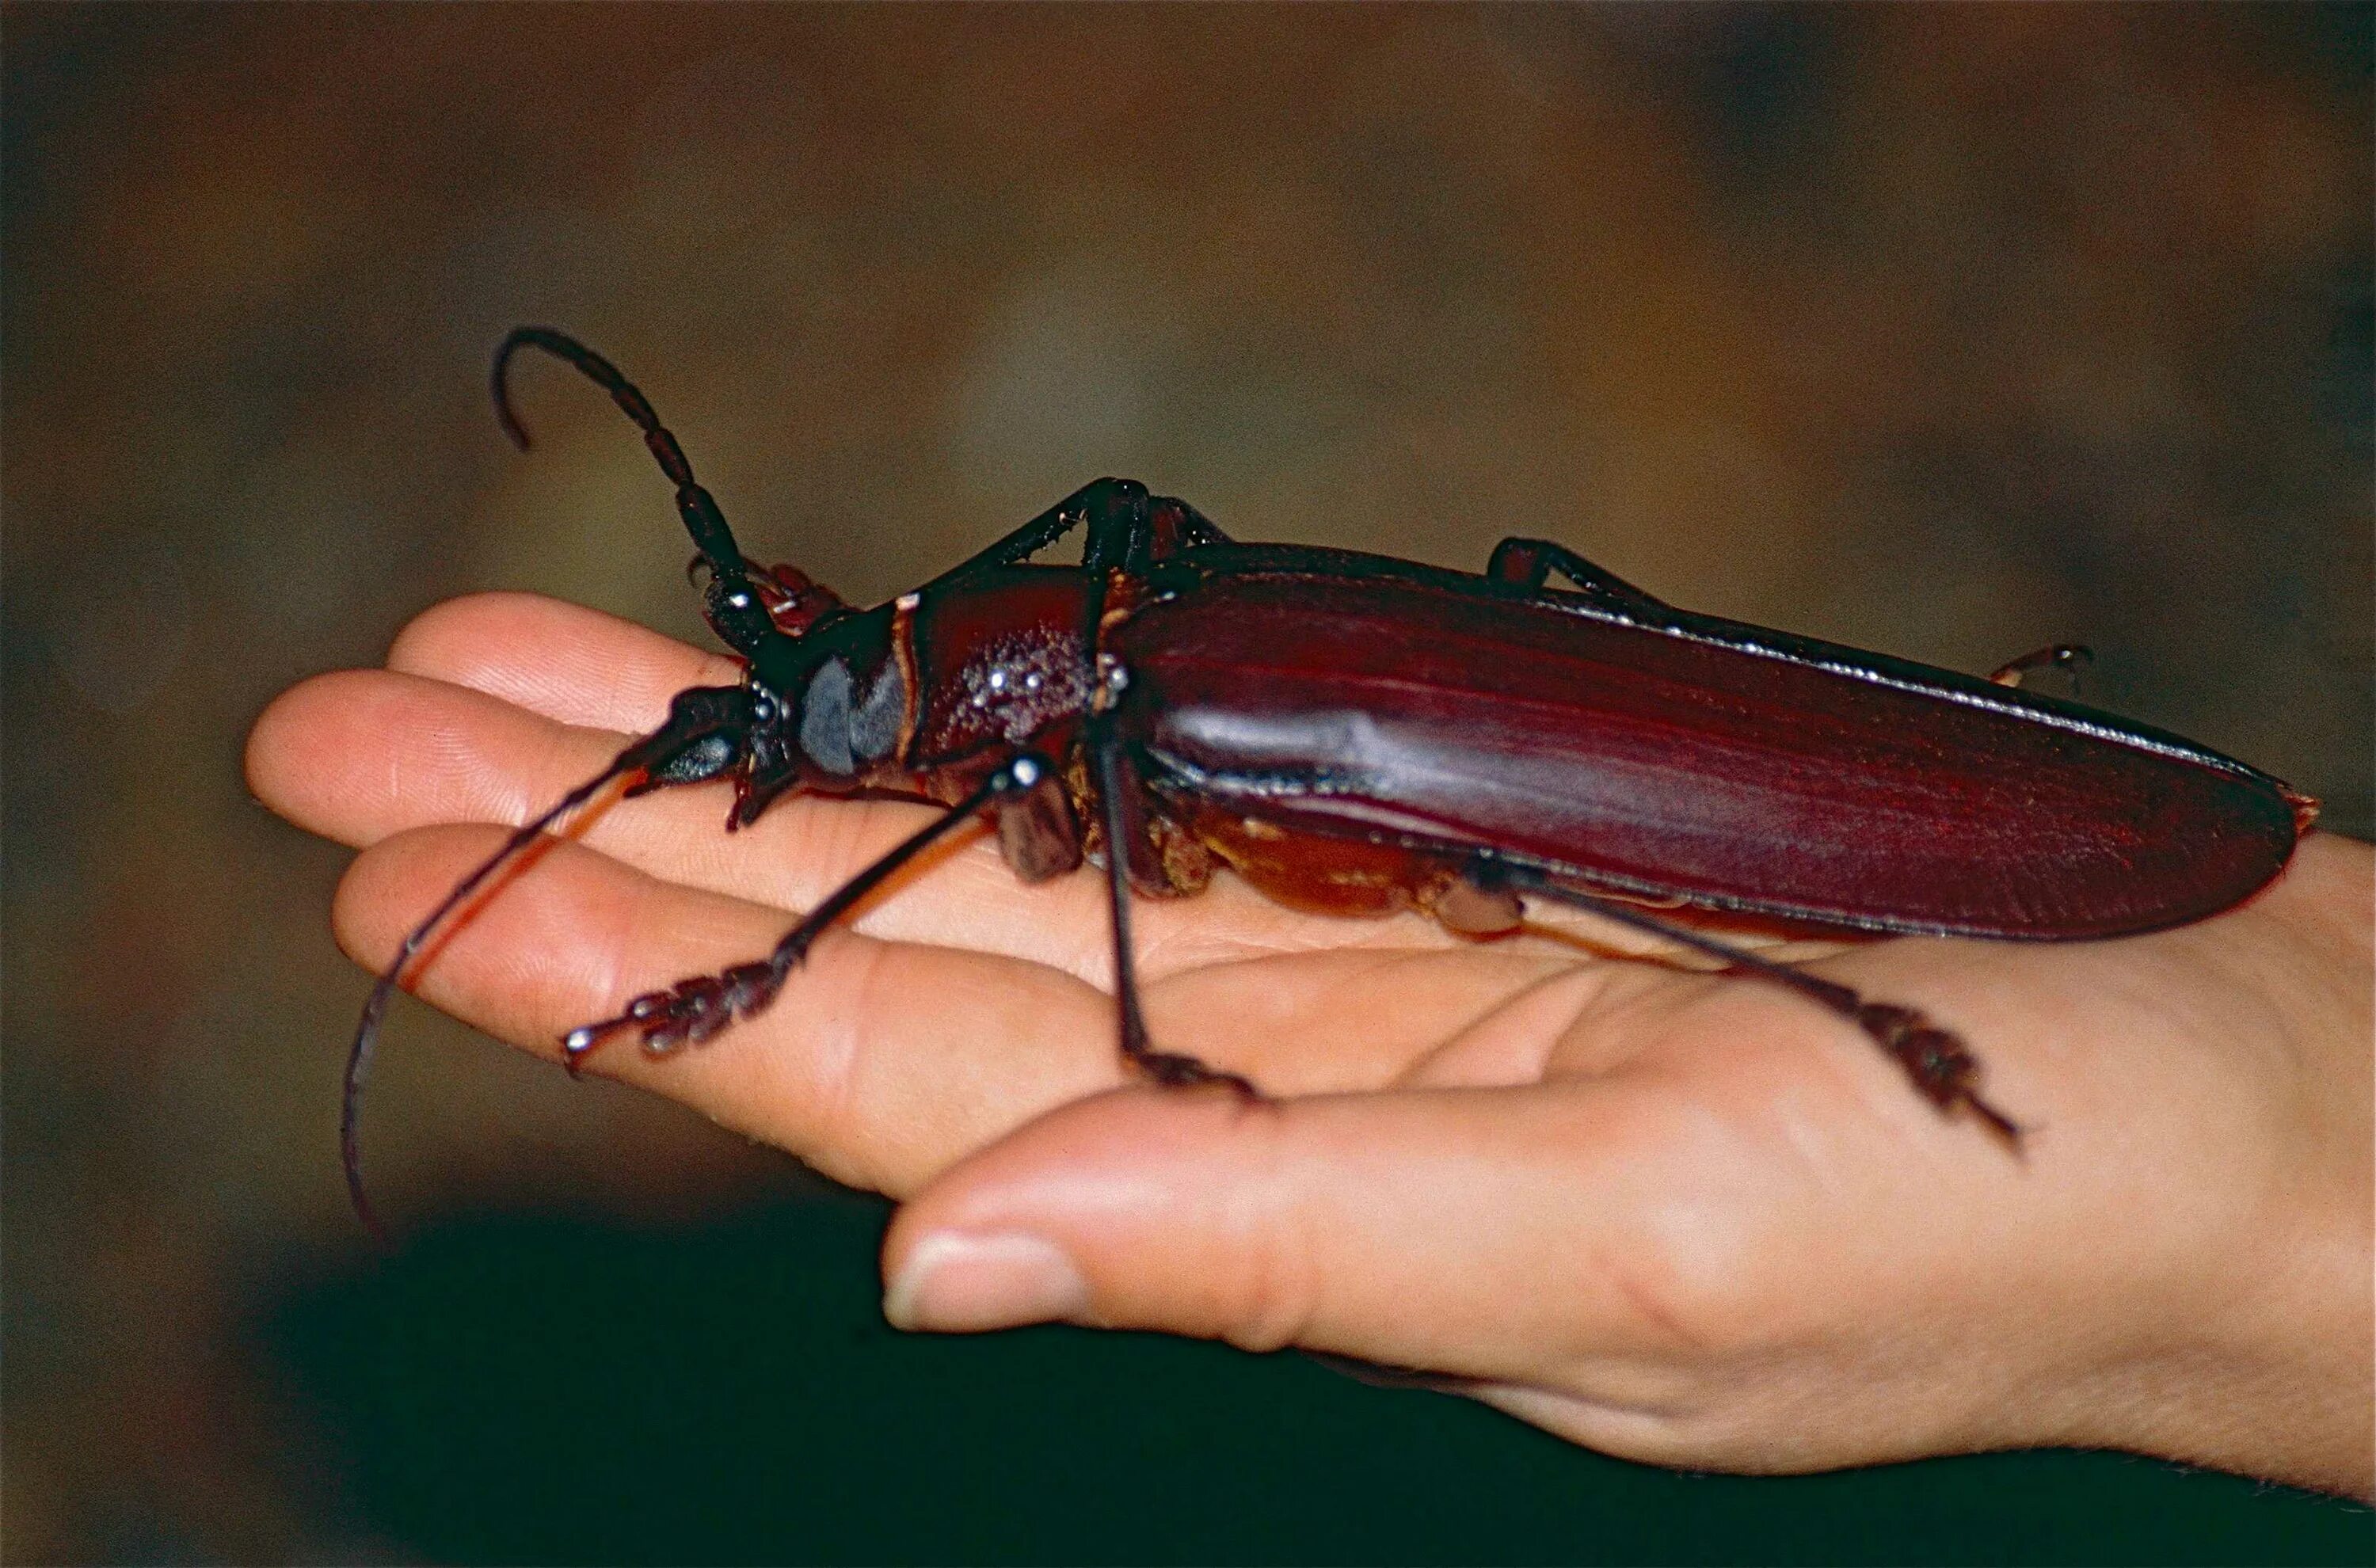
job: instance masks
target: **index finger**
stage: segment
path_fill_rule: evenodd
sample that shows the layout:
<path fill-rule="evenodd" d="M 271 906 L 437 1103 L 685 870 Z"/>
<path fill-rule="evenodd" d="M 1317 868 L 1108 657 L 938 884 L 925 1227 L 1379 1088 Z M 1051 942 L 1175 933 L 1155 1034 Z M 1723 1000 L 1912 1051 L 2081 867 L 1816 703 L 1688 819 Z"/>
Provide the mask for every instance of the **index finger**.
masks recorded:
<path fill-rule="evenodd" d="M 531 594 L 496 591 L 447 600 L 422 612 L 400 631 L 387 654 L 387 669 L 472 688 L 566 725 L 634 734 L 655 729 L 665 718 L 671 697 L 691 686 L 732 684 L 742 680 L 742 663 L 726 655 L 698 648 L 625 620 L 568 602 Z"/>

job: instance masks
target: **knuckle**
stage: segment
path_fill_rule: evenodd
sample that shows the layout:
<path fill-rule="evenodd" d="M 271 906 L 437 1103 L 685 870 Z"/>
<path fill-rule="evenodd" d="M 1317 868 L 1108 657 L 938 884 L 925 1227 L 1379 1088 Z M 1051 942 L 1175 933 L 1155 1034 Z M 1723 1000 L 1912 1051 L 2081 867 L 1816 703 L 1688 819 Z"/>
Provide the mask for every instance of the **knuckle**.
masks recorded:
<path fill-rule="evenodd" d="M 1302 1199 L 1289 1144 L 1289 1112 L 1276 1101 L 1242 1100 L 1234 1111 L 1236 1136 L 1230 1157 L 1238 1176 L 1221 1190 L 1230 1207 L 1220 1218 L 1226 1253 L 1236 1260 L 1231 1274 L 1236 1285 L 1225 1306 L 1221 1337 L 1241 1349 L 1262 1354 L 1306 1342 L 1321 1313 L 1324 1289 L 1318 1214 Z"/>
<path fill-rule="evenodd" d="M 1804 1308 L 1776 1298 L 1770 1253 L 1724 1220 L 1721 1207 L 1679 1206 L 1596 1250 L 1593 1261 L 1599 1275 L 1636 1324 L 1640 1346 L 1682 1367 L 1721 1365 L 1741 1357 L 1765 1355 L 1786 1344 L 1804 1324 Z"/>

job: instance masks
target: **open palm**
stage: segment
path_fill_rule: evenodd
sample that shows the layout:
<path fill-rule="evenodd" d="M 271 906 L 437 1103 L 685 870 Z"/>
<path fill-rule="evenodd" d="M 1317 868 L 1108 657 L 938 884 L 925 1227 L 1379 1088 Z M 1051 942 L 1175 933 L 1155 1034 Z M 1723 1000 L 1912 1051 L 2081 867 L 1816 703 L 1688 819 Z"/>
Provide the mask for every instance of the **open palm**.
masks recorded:
<path fill-rule="evenodd" d="M 2365 1491 L 2369 1312 L 2369 857 L 2365 846 L 2313 837 L 2278 885 L 2226 917 L 2149 937 L 2066 946 L 1902 940 L 1793 951 L 1871 997 L 1916 1004 L 1973 1043 L 1990 1099 L 2031 1130 L 2017 1157 L 1966 1118 L 1942 1117 L 1858 1032 L 1778 987 L 1623 959 L 1642 940 L 1579 916 L 1514 941 L 1467 943 L 1416 917 L 1347 921 L 1279 909 L 1225 874 L 1202 897 L 1138 905 L 1139 964 L 1155 1041 L 1253 1078 L 1271 1099 L 1135 1084 L 1116 1055 L 1104 886 L 1087 873 L 1026 888 L 980 838 L 915 866 L 814 950 L 771 1009 L 697 1050 L 655 1062 L 618 1040 L 589 1063 L 789 1149 L 836 1179 L 909 1200 L 885 1245 L 894 1318 L 916 1327 L 980 1328 L 1053 1317 L 1309 1348 L 1453 1374 L 1477 1396 L 1597 1447 L 1674 1463 L 1775 1470 L 2037 1442 L 2117 1444 Z M 731 663 L 591 612 L 523 596 L 484 596 L 433 610 L 398 639 L 387 671 L 326 675 L 285 694 L 255 727 L 249 776 L 267 804 L 310 830 L 362 849 L 337 903 L 341 943 L 374 967 L 502 834 L 605 766 L 683 687 L 734 680 Z M 536 1054 L 636 993 L 765 954 L 793 921 L 936 809 L 892 802 L 789 801 L 730 838 L 723 788 L 668 790 L 604 814 L 504 889 L 418 975 L 428 1000 Z"/>

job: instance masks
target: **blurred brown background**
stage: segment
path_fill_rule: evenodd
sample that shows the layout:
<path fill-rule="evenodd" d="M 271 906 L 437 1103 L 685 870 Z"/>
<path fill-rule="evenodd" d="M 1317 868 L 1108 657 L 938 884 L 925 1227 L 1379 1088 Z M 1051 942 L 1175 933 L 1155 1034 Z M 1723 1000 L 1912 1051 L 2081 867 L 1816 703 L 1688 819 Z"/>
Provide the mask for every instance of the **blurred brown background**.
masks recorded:
<path fill-rule="evenodd" d="M 332 948 L 324 912 L 343 856 L 267 816 L 239 781 L 242 732 L 274 691 L 316 670 L 374 662 L 407 616 L 463 590 L 531 588 L 700 636 L 666 488 L 609 403 L 556 370 L 524 384 L 538 454 L 512 454 L 485 407 L 487 356 L 513 323 L 561 325 L 616 359 L 652 396 L 756 556 L 790 561 L 863 600 L 906 588 L 1103 472 L 1188 497 L 1239 537 L 1330 542 L 1474 567 L 1505 532 L 1550 533 L 1673 601 L 1973 670 L 2064 637 L 2098 649 L 2089 700 L 2206 740 L 2325 798 L 2335 828 L 2370 830 L 2370 151 L 2366 7 L 1361 9 L 13 7 L 6 9 L 6 1553 L 12 1562 L 446 1556 L 1162 1556 L 1129 1536 L 892 1536 L 578 1537 L 516 1520 L 472 1534 L 450 1497 L 386 1481 L 373 1414 L 309 1371 L 319 1313 L 411 1280 L 404 1321 L 474 1311 L 494 1288 L 367 1260 L 336 1175 L 339 1056 L 367 983 Z M 790 1165 L 625 1094 L 571 1086 L 415 1008 L 398 1012 L 372 1123 L 382 1201 L 429 1236 L 472 1215 L 551 1213 L 644 1240 L 809 1200 Z M 1708 1555 L 1705 1515 L 1729 1507 L 1761 1554 L 1859 1555 L 1923 1555 L 1912 1540 L 1856 1533 L 1869 1505 L 1819 1479 L 1667 1492 L 1680 1536 L 1470 1537 L 1478 1556 Z M 2330 1515 L 2198 1479 L 2249 1539 L 2322 1550 Z M 2111 1556 L 2159 1538 L 2142 1516 L 2128 1538 L 1988 1537 L 1996 1555 Z M 671 1343 L 665 1321 L 595 1335 L 587 1372 Z M 1173 1538 L 1252 1556 L 1307 1538 L 1276 1519 L 1265 1535 Z M 1558 1478 L 1633 1472 L 1548 1446 L 1522 1452 Z M 1934 1519 L 1959 1485 L 1978 1459 L 1898 1501 Z M 1302 1555 L 1398 1556 L 1395 1546 L 1319 1534 Z M 561 1486 L 542 1518 L 582 1524 L 598 1501 Z M 864 1276 L 868 1218 L 824 1269 Z M 713 1411 L 679 1445 L 745 1442 Z M 1344 1387 L 1357 1413 L 1418 1399 Z"/>

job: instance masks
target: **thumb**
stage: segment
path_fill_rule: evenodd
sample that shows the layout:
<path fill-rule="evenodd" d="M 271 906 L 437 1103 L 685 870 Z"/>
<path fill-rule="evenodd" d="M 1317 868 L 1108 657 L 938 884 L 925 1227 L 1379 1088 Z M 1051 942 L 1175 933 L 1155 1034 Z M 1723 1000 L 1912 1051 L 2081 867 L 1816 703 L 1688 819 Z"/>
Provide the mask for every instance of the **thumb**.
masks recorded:
<path fill-rule="evenodd" d="M 1054 1320 L 1222 1338 L 1254 1351 L 1291 1345 L 1482 1378 L 1527 1374 L 1556 1358 L 1671 1348 L 1673 1328 L 1643 1309 L 1642 1282 L 1625 1272 L 1624 1158 L 1642 1135 L 1610 1096 L 1588 1086 L 1430 1089 L 1253 1101 L 1225 1091 L 1133 1087 L 1066 1105 L 951 1168 L 901 1209 L 885 1241 L 885 1315 L 899 1327 L 963 1333 Z"/>

